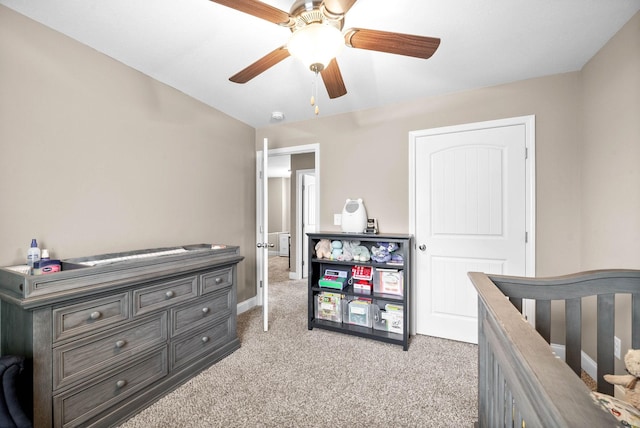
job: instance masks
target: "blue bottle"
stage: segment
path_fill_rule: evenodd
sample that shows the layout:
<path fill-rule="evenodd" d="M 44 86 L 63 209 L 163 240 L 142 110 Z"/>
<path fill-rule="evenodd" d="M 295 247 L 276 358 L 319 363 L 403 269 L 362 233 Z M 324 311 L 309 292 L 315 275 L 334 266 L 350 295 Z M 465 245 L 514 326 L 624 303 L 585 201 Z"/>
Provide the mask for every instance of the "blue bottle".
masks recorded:
<path fill-rule="evenodd" d="M 36 238 L 32 239 L 30 248 L 28 249 L 27 258 L 27 263 L 29 266 L 33 268 L 34 264 L 40 260 L 40 256 L 41 252 L 38 246 Z"/>

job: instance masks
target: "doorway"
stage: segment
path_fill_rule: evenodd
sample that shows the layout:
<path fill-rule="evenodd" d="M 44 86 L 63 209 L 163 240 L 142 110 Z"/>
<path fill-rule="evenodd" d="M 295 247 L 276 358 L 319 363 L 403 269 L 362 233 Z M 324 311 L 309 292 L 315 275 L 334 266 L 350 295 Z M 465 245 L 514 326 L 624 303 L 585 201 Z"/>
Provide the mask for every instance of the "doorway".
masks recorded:
<path fill-rule="evenodd" d="M 477 295 L 466 275 L 468 271 L 480 271 L 488 273 L 525 276 L 534 275 L 534 215 L 534 116 L 523 117 L 419 131 L 410 133 L 411 174 L 410 179 L 411 190 L 410 225 L 415 238 L 414 265 L 413 309 L 412 332 L 473 343 L 477 343 Z M 525 302 L 525 311 L 530 311 Z"/>
<path fill-rule="evenodd" d="M 266 147 L 262 152 L 258 152 L 257 161 L 257 188 L 261 187 L 264 181 L 261 177 L 262 154 L 266 152 L 267 165 L 264 169 L 268 170 L 268 164 L 273 157 L 289 155 L 292 157 L 291 170 L 292 182 L 298 169 L 307 169 L 313 171 L 316 179 L 314 196 L 315 206 L 313 217 L 319 219 L 319 176 L 320 172 L 319 151 L 319 144 L 311 144 L 270 150 Z M 302 233 L 297 233 L 298 225 L 301 221 L 296 211 L 292 210 L 290 229 L 291 242 L 290 249 L 291 270 L 289 274 L 289 279 L 301 279 L 303 271 L 301 255 L 304 250 L 302 241 Z M 268 328 L 268 310 L 264 311 L 269 305 L 268 286 L 262 286 L 268 284 L 269 273 L 268 264 L 265 262 L 263 268 L 258 265 L 256 285 L 257 284 L 256 304 L 263 307 L 263 313 L 265 313 L 265 332 Z M 256 207 L 269 207 L 269 192 L 256 191 Z M 268 224 L 262 224 L 262 216 L 257 214 L 256 236 L 268 235 L 269 229 Z M 291 200 L 287 202 L 290 207 L 295 207 L 298 199 L 296 192 L 291 191 Z M 296 189 L 296 182 L 290 184 L 291 189 Z M 262 200 L 262 194 L 266 194 L 265 201 Z"/>
<path fill-rule="evenodd" d="M 291 266 L 290 245 L 291 227 L 296 221 L 292 219 L 292 211 L 290 206 L 291 196 L 291 181 L 296 182 L 291 177 L 291 155 L 287 154 L 268 156 L 268 168 L 267 172 L 268 186 L 268 220 L 269 262 L 268 277 L 270 283 L 281 282 L 289 280 L 289 270 Z"/>
<path fill-rule="evenodd" d="M 301 251 L 297 252 L 301 261 L 296 260 L 296 267 L 300 262 L 300 271 L 296 272 L 295 277 L 303 278 L 307 278 L 309 262 L 308 241 L 307 233 L 317 232 L 316 194 L 316 177 L 315 170 L 306 169 L 297 171 L 297 188 L 296 192 L 297 198 L 297 213 L 296 218 L 300 220 L 296 222 L 296 236 L 300 236 L 299 242 Z"/>

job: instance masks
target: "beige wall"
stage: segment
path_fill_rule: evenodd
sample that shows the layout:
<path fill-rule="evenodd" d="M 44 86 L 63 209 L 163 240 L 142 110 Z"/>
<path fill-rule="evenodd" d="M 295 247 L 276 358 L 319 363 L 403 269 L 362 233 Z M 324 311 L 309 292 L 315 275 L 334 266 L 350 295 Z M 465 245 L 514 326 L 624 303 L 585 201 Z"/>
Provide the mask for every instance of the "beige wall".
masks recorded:
<path fill-rule="evenodd" d="M 581 248 L 583 269 L 596 269 L 608 267 L 640 268 L 640 13 L 637 13 L 583 69 L 584 119 L 584 128 L 581 158 L 582 166 L 582 224 L 583 244 Z"/>
<path fill-rule="evenodd" d="M 28 245 L 33 237 L 55 257 L 66 258 L 117 251 L 195 243 L 211 242 L 240 245 L 246 260 L 239 265 L 239 301 L 255 296 L 255 133 L 254 129 L 71 39 L 0 6 L 0 238 L 0 265 L 24 263 Z"/>
<path fill-rule="evenodd" d="M 536 114 L 537 200 L 537 271 L 539 275 L 550 275 L 576 271 L 580 266 L 580 181 L 579 146 L 581 138 L 580 119 L 580 73 L 576 72 L 513 83 L 494 87 L 426 99 L 364 111 L 315 119 L 295 124 L 283 124 L 257 130 L 257 142 L 268 136 L 271 148 L 276 148 L 315 143 L 320 143 L 321 193 L 320 230 L 339 230 L 339 226 L 333 226 L 333 213 L 340 213 L 346 198 L 363 197 L 369 217 L 377 217 L 381 233 L 406 233 L 409 229 L 408 163 L 408 132 L 415 130 L 526 115 Z"/>
<path fill-rule="evenodd" d="M 581 147 L 581 188 L 582 194 L 581 207 L 582 227 L 581 266 L 584 270 L 606 268 L 640 268 L 640 52 L 640 13 L 637 13 L 585 66 L 582 73 L 583 87 L 584 138 Z M 616 334 L 622 341 L 622 355 L 630 346 L 630 319 L 629 314 L 630 298 L 616 298 Z M 595 331 L 595 299 L 591 299 L 591 311 L 585 311 L 584 330 Z M 595 348 L 595 337 L 586 333 L 583 337 L 583 348 L 593 357 Z M 616 363 L 616 371 L 621 374 L 625 367 L 619 359 Z"/>
<path fill-rule="evenodd" d="M 425 99 L 340 115 L 314 118 L 304 122 L 275 125 L 257 130 L 256 142 L 268 136 L 271 148 L 320 143 L 321 187 L 321 230 L 339 230 L 333 223 L 333 213 L 339 213 L 346 198 L 363 197 L 369 216 L 378 218 L 381 232 L 407 232 L 409 228 L 408 197 L 408 131 L 533 114 L 536 118 L 536 274 L 542 277 L 602 267 L 640 267 L 640 194 L 637 190 L 640 179 L 640 62 L 640 12 L 579 72 L 555 75 Z"/>
<path fill-rule="evenodd" d="M 319 143 L 321 160 L 321 230 L 338 230 L 332 225 L 333 213 L 339 213 L 346 197 L 363 197 L 370 217 L 378 217 L 381 232 L 408 232 L 408 131 L 533 114 L 536 118 L 536 276 L 551 276 L 598 268 L 640 268 L 640 122 L 640 13 L 634 16 L 580 72 L 550 76 L 336 116 L 315 118 L 303 123 L 278 125 L 256 130 L 256 140 L 268 137 L 272 148 Z M 593 311 L 585 311 L 584 349 L 594 358 Z M 628 325 L 617 332 L 623 340 L 623 351 L 628 345 Z M 551 339 L 556 343 L 564 343 L 561 329 Z M 562 313 L 562 309 L 554 306 L 554 322 Z"/>
<path fill-rule="evenodd" d="M 93 50 L 0 6 L 0 56 L 3 62 L 0 83 L 0 237 L 0 264 L 22 263 L 30 238 L 36 237 L 58 257 L 64 258 L 113 251 L 208 241 L 240 245 L 246 258 L 240 268 L 239 301 L 255 296 L 255 144 L 268 136 L 271 149 L 319 142 L 322 172 L 320 230 L 334 230 L 333 213 L 339 213 L 346 198 L 363 197 L 370 217 L 378 218 L 381 232 L 408 232 L 408 131 L 532 114 L 536 115 L 537 275 L 546 276 L 605 266 L 637 267 L 640 238 L 638 176 L 640 121 L 639 13 L 579 72 L 556 75 L 345 114 L 255 130 Z"/>

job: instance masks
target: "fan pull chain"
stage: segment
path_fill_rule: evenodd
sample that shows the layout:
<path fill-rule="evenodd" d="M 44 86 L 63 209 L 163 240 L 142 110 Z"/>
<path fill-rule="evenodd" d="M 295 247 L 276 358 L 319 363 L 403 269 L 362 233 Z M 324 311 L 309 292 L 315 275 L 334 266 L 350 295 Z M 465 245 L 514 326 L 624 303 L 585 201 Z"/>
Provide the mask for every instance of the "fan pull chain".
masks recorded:
<path fill-rule="evenodd" d="M 316 103 L 317 95 L 318 72 L 316 70 L 315 75 L 315 79 L 312 83 L 312 93 L 310 101 L 311 106 L 315 106 L 314 110 L 316 117 L 319 113 L 319 107 Z"/>

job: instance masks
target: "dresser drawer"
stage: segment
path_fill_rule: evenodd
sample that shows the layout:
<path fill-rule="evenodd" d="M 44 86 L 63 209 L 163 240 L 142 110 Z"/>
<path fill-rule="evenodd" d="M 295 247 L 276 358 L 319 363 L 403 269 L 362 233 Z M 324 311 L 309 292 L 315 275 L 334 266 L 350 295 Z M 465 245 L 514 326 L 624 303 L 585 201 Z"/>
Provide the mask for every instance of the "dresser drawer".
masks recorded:
<path fill-rule="evenodd" d="M 53 397 L 54 407 L 54 426 L 59 427 L 72 427 L 81 426 L 90 419 L 163 377 L 168 374 L 167 355 L 167 349 L 165 347 L 124 366 L 116 372 L 99 378 L 92 382 Z"/>
<path fill-rule="evenodd" d="M 201 294 L 209 293 L 232 285 L 233 279 L 233 268 L 234 267 L 230 266 L 225 268 L 220 269 L 201 275 Z"/>
<path fill-rule="evenodd" d="M 179 303 L 197 296 L 198 292 L 197 287 L 197 276 L 192 276 L 161 283 L 133 291 L 133 313 L 135 317 L 155 310 L 165 308 Z"/>
<path fill-rule="evenodd" d="M 92 332 L 101 328 L 116 324 L 129 319 L 129 295 L 127 292 L 118 294 L 89 301 L 53 309 L 53 340 L 54 342 L 78 335 Z"/>
<path fill-rule="evenodd" d="M 232 293 L 232 288 L 229 287 L 199 298 L 196 302 L 176 308 L 172 308 L 170 320 L 171 336 L 178 335 L 186 331 L 196 329 L 205 324 L 219 318 L 228 318 L 231 314 L 233 298 Z"/>
<path fill-rule="evenodd" d="M 105 333 L 54 348 L 53 353 L 53 386 L 54 390 L 95 375 L 95 374 L 113 367 L 131 357 L 167 341 L 167 313 L 163 312 L 154 316 Z"/>
<path fill-rule="evenodd" d="M 223 344 L 230 340 L 232 322 L 231 318 L 226 318 L 203 329 L 192 335 L 187 336 L 171 343 L 170 365 L 171 371 L 200 356 L 201 354 L 213 352 Z"/>

